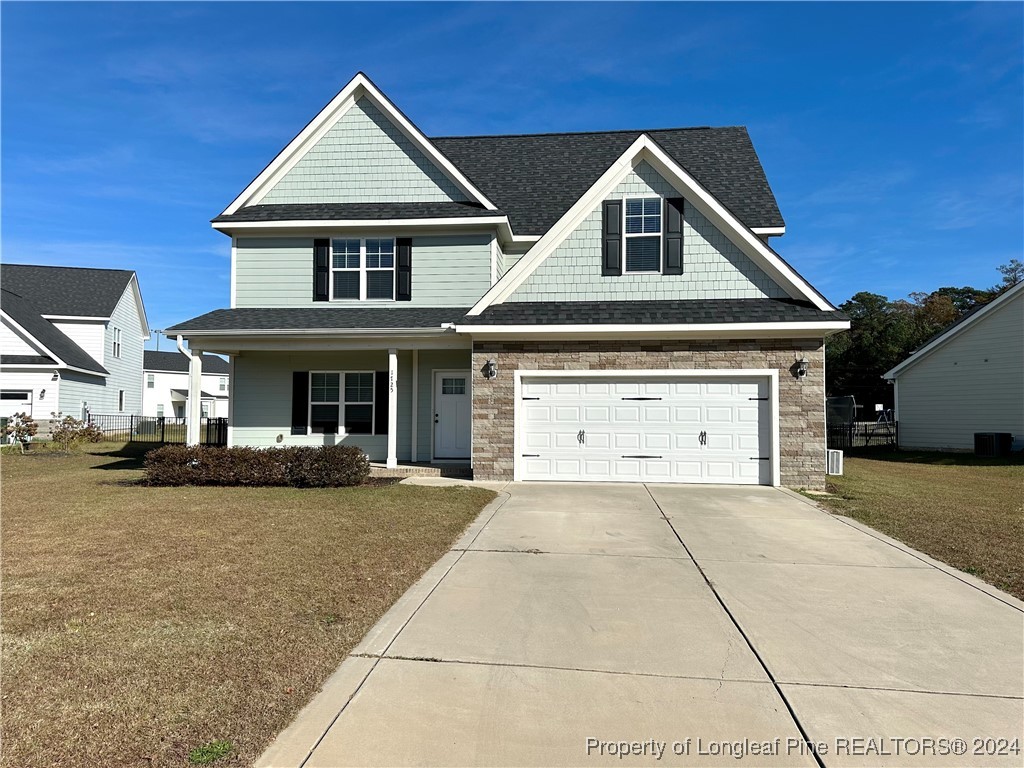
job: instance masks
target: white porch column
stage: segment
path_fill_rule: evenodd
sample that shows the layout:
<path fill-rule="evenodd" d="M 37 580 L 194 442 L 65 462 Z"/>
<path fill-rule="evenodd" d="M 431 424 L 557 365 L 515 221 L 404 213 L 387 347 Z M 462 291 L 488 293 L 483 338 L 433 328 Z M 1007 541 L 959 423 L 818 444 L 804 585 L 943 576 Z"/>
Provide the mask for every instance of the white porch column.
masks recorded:
<path fill-rule="evenodd" d="M 188 409 L 186 431 L 186 444 L 191 445 L 200 445 L 201 401 L 201 391 L 202 361 L 200 353 L 193 354 L 189 353 Z"/>
<path fill-rule="evenodd" d="M 388 423 L 386 468 L 397 468 L 397 446 L 398 374 L 398 364 L 397 349 L 388 349 L 388 369 L 389 373 L 388 390 Z"/>
<path fill-rule="evenodd" d="M 411 462 L 415 463 L 418 459 L 418 417 L 419 413 L 418 402 L 419 376 L 418 378 L 418 349 L 413 349 L 412 354 L 411 387 L 412 418 L 411 421 Z"/>

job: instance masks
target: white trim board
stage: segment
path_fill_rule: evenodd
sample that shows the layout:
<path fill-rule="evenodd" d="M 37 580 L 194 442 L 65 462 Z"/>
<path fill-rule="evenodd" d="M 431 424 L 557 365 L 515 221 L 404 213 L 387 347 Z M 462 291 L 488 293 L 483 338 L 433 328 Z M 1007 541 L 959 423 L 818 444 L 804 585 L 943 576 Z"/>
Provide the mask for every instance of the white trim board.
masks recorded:
<path fill-rule="evenodd" d="M 34 345 L 45 355 L 54 360 L 53 364 L 38 365 L 34 364 L 16 364 L 12 363 L 3 365 L 3 369 L 9 371 L 16 368 L 25 368 L 45 370 L 63 369 L 103 378 L 109 377 L 109 372 L 100 372 L 79 368 L 68 364 L 18 323 L 6 312 L 0 309 L 0 316 L 9 323 L 11 327 Z M 57 332 L 62 333 L 55 328 Z M 69 338 L 69 342 L 73 343 Z"/>
<path fill-rule="evenodd" d="M 557 369 L 531 370 L 516 369 L 513 373 L 514 394 L 513 409 L 513 480 L 518 482 L 522 480 L 520 431 L 522 424 L 520 414 L 522 398 L 522 378 L 528 378 L 768 378 L 770 393 L 771 485 L 777 487 L 781 485 L 780 446 L 779 371 L 775 369 L 669 369 L 561 370 Z"/>
<path fill-rule="evenodd" d="M 373 83 L 364 73 L 359 72 L 339 92 L 229 205 L 224 211 L 224 215 L 233 214 L 244 206 L 257 204 L 274 186 L 348 111 L 361 98 L 367 98 L 469 198 L 479 203 L 489 210 L 497 210 L 496 206 L 454 165 L 430 141 Z"/>
<path fill-rule="evenodd" d="M 456 333 L 471 335 L 476 338 L 539 336 L 571 337 L 688 338 L 725 338 L 820 337 L 848 329 L 851 321 L 839 320 L 824 322 L 733 323 L 705 324 L 606 324 L 550 325 L 455 325 Z"/>
<path fill-rule="evenodd" d="M 1024 291 L 1024 281 L 1010 288 L 963 320 L 950 327 L 926 345 L 915 351 L 906 359 L 882 375 L 882 379 L 893 380 L 907 369 L 916 364 L 967 329 L 971 327 L 991 311 L 996 308 L 1010 302 Z"/>
<path fill-rule="evenodd" d="M 834 307 L 762 240 L 645 134 L 642 134 L 559 220 L 477 303 L 469 312 L 471 316 L 478 315 L 491 305 L 503 303 L 600 204 L 639 163 L 646 161 L 668 181 L 746 255 L 794 298 L 807 300 L 823 311 L 833 311 Z"/>

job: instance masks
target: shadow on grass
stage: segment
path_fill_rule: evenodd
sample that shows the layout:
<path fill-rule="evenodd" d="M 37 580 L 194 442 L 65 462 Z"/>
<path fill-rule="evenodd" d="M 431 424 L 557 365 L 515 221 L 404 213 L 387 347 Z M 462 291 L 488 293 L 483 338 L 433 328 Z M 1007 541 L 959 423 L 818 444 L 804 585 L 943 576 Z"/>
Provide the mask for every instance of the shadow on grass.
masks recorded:
<path fill-rule="evenodd" d="M 107 448 L 98 445 L 87 453 L 95 456 L 116 458 L 121 460 L 108 462 L 98 465 L 93 469 L 108 471 L 143 470 L 145 455 L 152 450 L 162 447 L 163 443 L 151 442 L 129 442 L 117 447 Z"/>
<path fill-rule="evenodd" d="M 906 450 L 897 450 L 890 447 L 848 449 L 845 454 L 847 458 L 858 458 L 897 463 L 925 464 L 939 466 L 1024 466 L 1024 452 L 1017 452 L 1007 457 L 979 457 L 969 453 Z"/>

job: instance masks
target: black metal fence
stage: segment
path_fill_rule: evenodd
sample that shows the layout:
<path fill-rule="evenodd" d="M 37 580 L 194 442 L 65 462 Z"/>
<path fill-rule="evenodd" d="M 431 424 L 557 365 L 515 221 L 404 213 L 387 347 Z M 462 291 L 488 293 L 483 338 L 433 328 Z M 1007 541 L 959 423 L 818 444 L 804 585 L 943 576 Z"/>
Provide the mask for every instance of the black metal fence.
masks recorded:
<path fill-rule="evenodd" d="M 117 414 L 90 414 L 89 422 L 100 429 L 108 441 L 120 442 L 186 443 L 187 419 L 183 417 L 151 417 Z M 205 445 L 227 446 L 227 432 L 228 420 L 224 418 L 202 418 L 200 426 L 200 442 Z"/>
<path fill-rule="evenodd" d="M 878 447 L 898 447 L 898 422 L 871 422 L 833 423 L 827 424 L 827 445 L 829 449 L 846 451 L 857 448 Z"/>

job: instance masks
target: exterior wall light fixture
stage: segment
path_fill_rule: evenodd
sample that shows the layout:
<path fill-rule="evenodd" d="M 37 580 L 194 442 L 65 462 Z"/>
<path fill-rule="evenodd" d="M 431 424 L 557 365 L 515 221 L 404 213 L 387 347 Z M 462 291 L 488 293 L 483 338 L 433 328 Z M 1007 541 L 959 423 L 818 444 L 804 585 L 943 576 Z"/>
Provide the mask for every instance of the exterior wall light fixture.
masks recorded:
<path fill-rule="evenodd" d="M 809 361 L 805 358 L 800 358 L 794 365 L 794 374 L 797 379 L 802 379 L 806 377 L 809 370 Z"/>
<path fill-rule="evenodd" d="M 493 359 L 489 359 L 485 364 L 482 371 L 486 379 L 493 379 L 497 377 L 497 362 Z"/>

